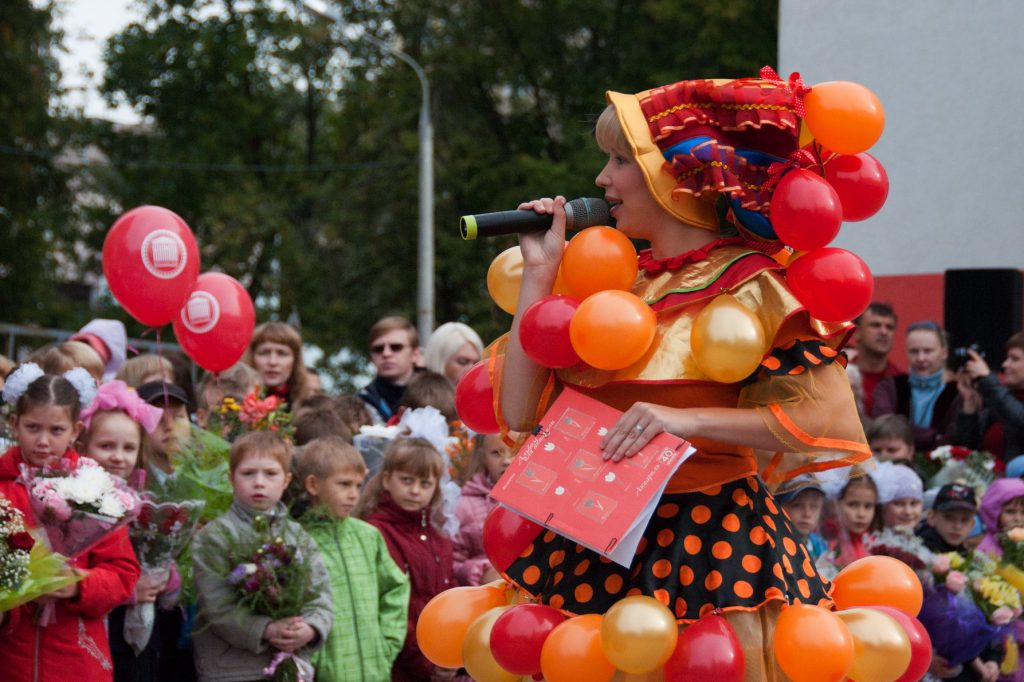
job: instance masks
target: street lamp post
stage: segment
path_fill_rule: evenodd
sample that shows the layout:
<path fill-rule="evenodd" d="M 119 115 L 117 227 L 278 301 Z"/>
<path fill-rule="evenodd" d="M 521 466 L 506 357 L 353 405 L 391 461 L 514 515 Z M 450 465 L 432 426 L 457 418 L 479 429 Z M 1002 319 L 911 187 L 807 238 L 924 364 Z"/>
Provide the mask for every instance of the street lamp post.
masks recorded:
<path fill-rule="evenodd" d="M 425 345 L 434 327 L 434 192 L 433 169 L 433 129 L 430 112 L 430 91 L 429 82 L 420 64 L 409 55 L 369 34 L 359 36 L 412 67 L 419 80 L 421 89 L 421 104 L 418 126 L 419 152 L 418 245 L 417 326 L 419 332 L 421 344 Z M 339 25 L 342 19 L 322 2 L 304 0 L 303 4 L 308 11 Z"/>

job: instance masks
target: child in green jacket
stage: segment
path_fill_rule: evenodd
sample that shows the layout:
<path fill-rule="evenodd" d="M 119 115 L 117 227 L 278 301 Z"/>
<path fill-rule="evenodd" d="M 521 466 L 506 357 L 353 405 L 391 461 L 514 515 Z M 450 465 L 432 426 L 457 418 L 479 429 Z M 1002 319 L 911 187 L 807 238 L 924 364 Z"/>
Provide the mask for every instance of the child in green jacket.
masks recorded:
<path fill-rule="evenodd" d="M 405 640 L 410 587 L 408 578 L 392 559 L 381 534 L 372 526 L 350 515 L 356 504 L 367 469 L 359 452 L 342 438 L 333 436 L 313 440 L 302 449 L 298 464 L 299 477 L 313 504 L 299 521 L 319 546 L 330 577 L 335 614 L 335 624 L 322 648 L 313 657 L 317 680 L 375 682 L 385 682 L 390 679 L 392 665 Z"/>

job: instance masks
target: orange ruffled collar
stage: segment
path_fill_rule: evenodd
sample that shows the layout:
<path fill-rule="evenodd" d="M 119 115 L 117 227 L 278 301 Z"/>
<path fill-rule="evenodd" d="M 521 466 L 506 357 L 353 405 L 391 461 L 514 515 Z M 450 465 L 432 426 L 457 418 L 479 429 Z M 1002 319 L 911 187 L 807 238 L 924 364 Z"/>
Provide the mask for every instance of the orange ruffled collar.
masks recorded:
<path fill-rule="evenodd" d="M 741 237 L 730 237 L 713 241 L 698 249 L 691 250 L 675 256 L 663 259 L 654 259 L 650 249 L 645 249 L 639 252 L 638 257 L 639 268 L 649 275 L 655 275 L 665 271 L 677 270 L 688 264 L 696 263 L 706 259 L 713 249 L 729 245 L 742 243 Z"/>

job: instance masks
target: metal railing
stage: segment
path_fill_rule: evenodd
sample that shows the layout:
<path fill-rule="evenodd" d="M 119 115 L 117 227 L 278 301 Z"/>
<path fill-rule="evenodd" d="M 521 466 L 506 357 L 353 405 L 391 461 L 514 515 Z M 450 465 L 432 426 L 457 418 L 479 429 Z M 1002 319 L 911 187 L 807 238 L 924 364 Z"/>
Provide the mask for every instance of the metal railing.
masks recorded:
<path fill-rule="evenodd" d="M 75 334 L 78 330 L 64 330 L 0 322 L 0 336 L 6 336 L 6 341 L 3 346 L 5 350 L 4 355 L 15 362 L 24 361 L 30 354 L 41 346 L 53 342 L 63 342 Z M 128 347 L 139 352 L 155 352 L 158 347 L 162 350 L 182 350 L 178 344 L 163 342 L 158 343 L 154 340 L 150 339 L 128 338 Z M 29 340 L 36 340 L 30 344 Z"/>

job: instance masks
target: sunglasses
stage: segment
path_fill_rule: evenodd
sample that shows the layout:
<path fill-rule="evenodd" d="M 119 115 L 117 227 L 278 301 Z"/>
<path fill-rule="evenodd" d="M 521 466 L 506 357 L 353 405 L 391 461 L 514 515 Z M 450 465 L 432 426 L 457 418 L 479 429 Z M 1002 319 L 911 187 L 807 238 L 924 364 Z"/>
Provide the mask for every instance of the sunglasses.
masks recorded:
<path fill-rule="evenodd" d="M 408 347 L 408 344 L 398 343 L 383 343 L 372 345 L 370 348 L 371 353 L 375 355 L 379 355 L 383 353 L 386 348 L 393 353 L 398 353 Z"/>

